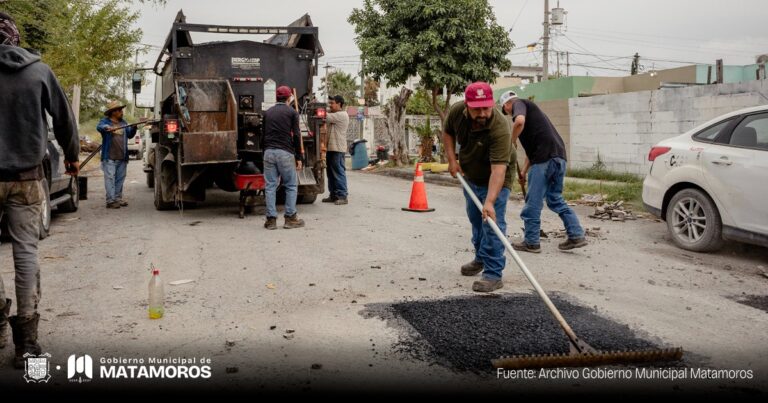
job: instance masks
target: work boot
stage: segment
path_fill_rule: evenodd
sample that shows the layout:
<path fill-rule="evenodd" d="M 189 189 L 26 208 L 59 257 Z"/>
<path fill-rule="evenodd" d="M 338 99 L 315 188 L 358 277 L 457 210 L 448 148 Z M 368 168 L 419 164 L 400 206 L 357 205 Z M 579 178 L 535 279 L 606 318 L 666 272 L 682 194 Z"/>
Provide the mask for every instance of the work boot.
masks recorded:
<path fill-rule="evenodd" d="M 298 218 L 298 214 L 294 214 L 293 216 L 285 216 L 285 223 L 283 228 L 288 229 L 299 228 L 304 227 L 305 223 L 302 219 Z"/>
<path fill-rule="evenodd" d="M 559 244 L 558 247 L 561 250 L 569 250 L 583 247 L 587 245 L 587 240 L 583 237 L 573 239 L 569 239 Z"/>
<path fill-rule="evenodd" d="M 336 205 L 346 205 L 348 204 L 348 200 L 345 196 L 345 198 L 336 198 L 338 199 L 334 201 L 335 206 Z"/>
<path fill-rule="evenodd" d="M 38 334 L 39 314 L 35 313 L 32 317 L 25 317 L 13 316 L 8 319 L 11 326 L 13 335 L 13 341 L 15 345 L 15 357 L 13 362 L 15 369 L 23 369 L 25 360 L 24 355 L 28 353 L 34 355 L 40 355 L 43 351 L 38 343 Z"/>
<path fill-rule="evenodd" d="M 473 276 L 479 273 L 483 270 L 483 263 L 474 259 L 473 261 L 468 263 L 461 266 L 461 274 L 464 276 Z"/>
<path fill-rule="evenodd" d="M 540 253 L 541 249 L 540 245 L 531 245 L 525 242 L 526 241 L 521 241 L 519 242 L 513 242 L 512 245 L 514 249 L 520 251 L 524 251 L 534 253 Z"/>
<path fill-rule="evenodd" d="M 9 324 L 8 322 L 12 300 L 6 299 L 0 307 L 0 349 L 6 348 L 9 331 Z"/>
<path fill-rule="evenodd" d="M 106 208 L 111 209 L 119 209 L 121 206 L 119 201 L 113 201 L 106 204 Z"/>
<path fill-rule="evenodd" d="M 473 282 L 472 290 L 476 292 L 487 293 L 494 291 L 503 287 L 503 283 L 501 279 L 497 280 L 492 280 L 483 278 L 484 279 Z"/>
<path fill-rule="evenodd" d="M 118 202 L 121 207 L 126 207 L 128 206 L 128 202 L 123 200 L 124 199 L 119 199 Z"/>
<path fill-rule="evenodd" d="M 322 202 L 325 203 L 333 203 L 337 201 L 337 197 L 333 195 L 328 196 L 330 197 L 324 198 L 323 197 Z"/>
<path fill-rule="evenodd" d="M 266 221 L 265 222 L 264 227 L 269 230 L 276 230 L 277 228 L 277 221 L 276 217 L 267 217 Z"/>

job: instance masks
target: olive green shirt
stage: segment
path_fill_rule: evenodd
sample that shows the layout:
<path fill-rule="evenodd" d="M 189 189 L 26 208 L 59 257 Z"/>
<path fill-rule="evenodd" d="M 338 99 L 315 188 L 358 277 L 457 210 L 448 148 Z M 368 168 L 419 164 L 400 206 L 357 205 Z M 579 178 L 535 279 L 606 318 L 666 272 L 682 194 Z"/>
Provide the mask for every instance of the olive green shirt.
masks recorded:
<path fill-rule="evenodd" d="M 499 110 L 493 107 L 493 116 L 488 119 L 484 127 L 473 130 L 471 118 L 466 110 L 464 101 L 452 105 L 446 118 L 444 132 L 453 137 L 459 143 L 459 164 L 466 178 L 477 186 L 487 187 L 489 183 L 491 174 L 491 165 L 502 164 L 507 166 L 504 183 L 504 187 L 512 190 L 512 176 L 516 159 L 516 152 L 512 144 L 511 128 L 507 120 Z"/>

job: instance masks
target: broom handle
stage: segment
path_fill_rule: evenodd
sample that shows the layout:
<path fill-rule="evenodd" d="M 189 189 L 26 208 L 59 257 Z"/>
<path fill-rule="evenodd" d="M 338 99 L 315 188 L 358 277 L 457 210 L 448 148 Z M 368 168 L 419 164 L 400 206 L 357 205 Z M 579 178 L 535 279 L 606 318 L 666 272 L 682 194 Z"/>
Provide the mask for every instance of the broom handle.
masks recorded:
<path fill-rule="evenodd" d="M 579 347 L 578 338 L 572 329 L 546 294 L 543 289 L 506 238 L 493 219 L 487 217 L 486 221 L 491 227 L 497 236 L 511 255 L 513 259 L 549 309 L 552 314 L 559 323 L 571 341 L 574 346 Z M 475 194 L 466 182 L 461 173 L 457 173 L 457 177 L 466 191 L 480 211 L 482 212 L 483 206 Z"/>

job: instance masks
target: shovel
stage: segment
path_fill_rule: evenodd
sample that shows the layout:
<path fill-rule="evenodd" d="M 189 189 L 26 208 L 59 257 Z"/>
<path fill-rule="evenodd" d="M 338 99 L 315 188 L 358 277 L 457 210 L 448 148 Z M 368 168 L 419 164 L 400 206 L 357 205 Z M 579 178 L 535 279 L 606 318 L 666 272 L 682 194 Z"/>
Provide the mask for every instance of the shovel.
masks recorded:
<path fill-rule="evenodd" d="M 503 357 L 491 361 L 494 368 L 513 369 L 569 367 L 579 367 L 649 362 L 668 362 L 681 359 L 683 352 L 681 348 L 636 350 L 630 351 L 600 351 L 595 349 L 578 337 L 552 302 L 494 221 L 488 217 L 487 222 L 505 247 L 565 333 L 569 340 L 570 354 L 558 354 L 530 355 Z M 477 207 L 482 211 L 483 205 L 466 182 L 461 173 L 457 173 L 457 177 Z"/>
<path fill-rule="evenodd" d="M 311 168 L 307 165 L 307 161 L 306 157 L 304 153 L 304 144 L 302 134 L 298 133 L 300 137 L 300 145 L 301 153 L 305 161 L 301 161 L 303 166 L 301 170 L 298 170 L 298 179 L 299 185 L 317 185 L 317 181 Z M 297 113 L 301 113 L 299 109 L 297 98 L 296 89 L 294 88 L 292 89 L 293 95 L 294 107 Z"/>

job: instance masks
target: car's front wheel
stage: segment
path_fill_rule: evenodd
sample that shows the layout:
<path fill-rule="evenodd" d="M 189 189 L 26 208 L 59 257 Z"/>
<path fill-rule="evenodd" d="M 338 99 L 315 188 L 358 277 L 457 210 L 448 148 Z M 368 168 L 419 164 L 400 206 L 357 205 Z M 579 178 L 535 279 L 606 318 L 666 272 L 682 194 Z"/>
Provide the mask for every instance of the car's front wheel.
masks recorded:
<path fill-rule="evenodd" d="M 666 213 L 666 221 L 671 238 L 676 245 L 684 249 L 699 252 L 711 252 L 720 249 L 723 243 L 722 234 L 722 224 L 720 215 L 715 204 L 709 196 L 700 190 L 691 188 L 682 190 L 675 194 L 670 201 Z"/>

